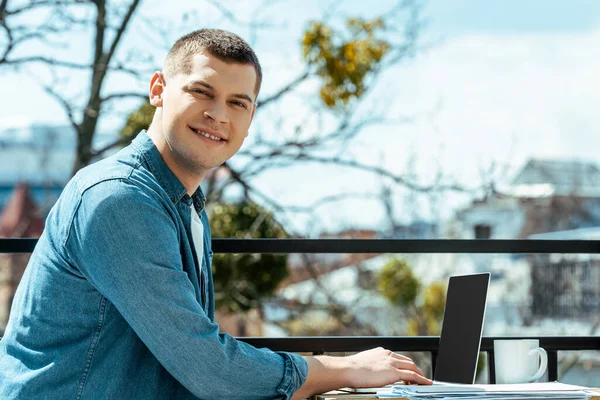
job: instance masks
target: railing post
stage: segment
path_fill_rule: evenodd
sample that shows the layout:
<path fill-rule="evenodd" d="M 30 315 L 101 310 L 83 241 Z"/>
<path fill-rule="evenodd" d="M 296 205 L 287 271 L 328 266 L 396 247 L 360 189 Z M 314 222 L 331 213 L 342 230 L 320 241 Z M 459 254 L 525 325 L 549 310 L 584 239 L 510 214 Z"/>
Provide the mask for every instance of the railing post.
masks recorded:
<path fill-rule="evenodd" d="M 550 382 L 557 381 L 558 379 L 558 351 L 554 350 L 549 350 L 551 351 L 547 351 L 548 359 L 548 381 Z"/>
<path fill-rule="evenodd" d="M 495 368 L 495 359 L 494 352 L 493 350 L 489 350 L 487 351 L 488 371 L 488 381 L 491 385 L 496 383 Z"/>

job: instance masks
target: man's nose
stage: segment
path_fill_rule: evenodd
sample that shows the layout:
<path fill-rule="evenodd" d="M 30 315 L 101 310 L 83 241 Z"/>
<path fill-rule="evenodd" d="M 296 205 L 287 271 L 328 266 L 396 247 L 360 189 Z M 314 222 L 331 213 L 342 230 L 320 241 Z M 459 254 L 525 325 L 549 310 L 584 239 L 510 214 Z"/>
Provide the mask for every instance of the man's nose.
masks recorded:
<path fill-rule="evenodd" d="M 218 123 L 225 123 L 229 122 L 227 112 L 225 107 L 215 104 L 213 104 L 210 108 L 206 109 L 203 114 L 207 118 L 211 119 Z"/>

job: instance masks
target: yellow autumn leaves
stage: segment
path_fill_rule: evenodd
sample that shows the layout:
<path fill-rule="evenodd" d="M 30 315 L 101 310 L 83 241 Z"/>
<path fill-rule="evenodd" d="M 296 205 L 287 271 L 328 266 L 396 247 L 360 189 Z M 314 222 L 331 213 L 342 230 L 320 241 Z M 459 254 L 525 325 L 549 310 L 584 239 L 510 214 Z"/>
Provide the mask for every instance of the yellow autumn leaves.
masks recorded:
<path fill-rule="evenodd" d="M 333 30 L 322 22 L 316 21 L 312 22 L 307 29 L 302 40 L 303 56 L 308 65 L 315 67 L 317 73 L 323 80 L 323 84 L 320 90 L 320 96 L 325 105 L 330 108 L 340 108 L 346 106 L 351 100 L 360 98 L 367 90 L 369 76 L 377 70 L 384 56 L 388 51 L 390 47 L 389 43 L 377 37 L 377 34 L 385 29 L 383 20 L 379 18 L 372 20 L 365 20 L 358 18 L 351 18 L 347 20 L 348 37 L 343 39 L 343 32 Z"/>

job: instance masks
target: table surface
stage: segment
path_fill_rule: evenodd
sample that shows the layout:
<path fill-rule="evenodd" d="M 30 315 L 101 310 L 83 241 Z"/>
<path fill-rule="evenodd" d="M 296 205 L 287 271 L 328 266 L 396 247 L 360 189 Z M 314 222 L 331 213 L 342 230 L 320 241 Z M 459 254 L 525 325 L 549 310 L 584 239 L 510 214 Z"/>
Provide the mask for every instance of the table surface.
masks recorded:
<path fill-rule="evenodd" d="M 314 396 L 314 400 L 379 400 L 375 394 L 356 394 L 352 393 L 340 392 L 335 391 L 324 394 Z M 598 395 L 594 395 L 590 397 L 589 396 L 589 400 L 600 400 L 600 388 L 590 389 L 598 393 Z M 402 400 L 400 397 L 396 400 Z M 403 400 L 408 400 L 407 398 Z"/>

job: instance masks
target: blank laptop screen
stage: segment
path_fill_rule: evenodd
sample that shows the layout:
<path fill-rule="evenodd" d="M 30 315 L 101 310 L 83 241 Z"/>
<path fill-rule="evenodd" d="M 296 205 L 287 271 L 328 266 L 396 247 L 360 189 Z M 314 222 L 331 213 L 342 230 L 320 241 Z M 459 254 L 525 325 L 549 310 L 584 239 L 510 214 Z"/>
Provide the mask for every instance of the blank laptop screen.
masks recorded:
<path fill-rule="evenodd" d="M 438 353 L 438 357 L 434 377 L 436 381 L 470 384 L 474 382 L 481 340 L 486 304 L 487 293 L 490 277 L 489 273 L 478 274 L 450 277 Z"/>

